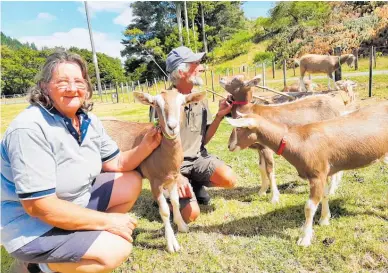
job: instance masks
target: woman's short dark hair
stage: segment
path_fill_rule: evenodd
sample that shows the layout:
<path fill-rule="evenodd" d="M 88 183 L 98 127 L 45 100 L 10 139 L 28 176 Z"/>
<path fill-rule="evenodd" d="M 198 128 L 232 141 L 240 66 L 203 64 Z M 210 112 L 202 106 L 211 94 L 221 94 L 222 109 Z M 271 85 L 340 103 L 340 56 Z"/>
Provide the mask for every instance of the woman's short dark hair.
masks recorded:
<path fill-rule="evenodd" d="M 77 54 L 69 52 L 62 50 L 55 52 L 48 56 L 46 61 L 42 68 L 36 77 L 36 85 L 32 87 L 29 91 L 29 95 L 28 99 L 30 104 L 37 105 L 39 104 L 47 108 L 53 107 L 53 103 L 51 99 L 48 94 L 48 90 L 44 90 L 53 77 L 53 73 L 56 67 L 61 63 L 69 62 L 76 63 L 80 67 L 83 77 L 86 82 L 87 86 L 87 95 L 86 99 L 82 105 L 80 109 L 87 111 L 91 111 L 93 107 L 93 102 L 89 101 L 92 97 L 93 93 L 92 87 L 88 73 L 87 65 L 86 64 L 82 57 Z"/>

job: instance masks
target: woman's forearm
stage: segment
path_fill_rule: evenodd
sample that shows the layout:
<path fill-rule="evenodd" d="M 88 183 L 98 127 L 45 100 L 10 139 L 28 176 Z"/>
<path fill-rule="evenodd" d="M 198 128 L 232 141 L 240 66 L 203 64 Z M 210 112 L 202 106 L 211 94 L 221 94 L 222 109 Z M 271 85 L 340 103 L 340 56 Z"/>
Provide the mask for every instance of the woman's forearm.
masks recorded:
<path fill-rule="evenodd" d="M 128 151 L 120 152 L 119 156 L 103 164 L 103 170 L 107 172 L 122 172 L 131 171 L 140 165 L 140 163 L 152 153 L 153 149 L 141 143 L 141 144 Z"/>
<path fill-rule="evenodd" d="M 82 207 L 67 201 L 59 199 L 55 196 L 48 196 L 48 197 L 32 200 L 26 200 L 22 201 L 23 206 L 27 213 L 33 217 L 35 217 L 48 224 L 66 230 L 106 230 L 109 226 L 109 218 L 107 214 Z"/>

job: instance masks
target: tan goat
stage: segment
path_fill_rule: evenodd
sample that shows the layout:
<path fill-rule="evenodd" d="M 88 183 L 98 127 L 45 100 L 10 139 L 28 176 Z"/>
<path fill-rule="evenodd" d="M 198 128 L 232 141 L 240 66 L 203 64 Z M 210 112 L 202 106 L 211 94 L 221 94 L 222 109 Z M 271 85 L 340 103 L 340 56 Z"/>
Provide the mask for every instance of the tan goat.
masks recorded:
<path fill-rule="evenodd" d="M 224 77 L 219 80 L 222 87 L 233 96 L 232 118 L 237 117 L 237 111 L 244 113 L 254 113 L 268 119 L 286 124 L 291 126 L 296 125 L 300 125 L 332 118 L 340 115 L 345 109 L 343 102 L 339 99 L 324 95 L 310 96 L 292 102 L 272 105 L 262 105 L 249 103 L 252 98 L 252 87 L 260 83 L 260 77 L 255 77 L 251 80 L 244 81 L 245 77 L 244 74 L 230 77 Z M 274 154 L 272 150 L 260 144 L 254 143 L 251 148 L 258 150 L 259 156 L 259 166 L 261 174 L 262 185 L 258 195 L 265 195 L 270 185 L 272 194 L 271 203 L 278 203 L 280 195 L 275 179 Z M 339 179 L 342 174 L 337 174 Z M 338 179 L 335 175 L 332 179 Z"/>
<path fill-rule="evenodd" d="M 347 63 L 349 67 L 353 67 L 355 60 L 355 56 L 352 54 L 347 54 L 339 56 L 335 56 L 312 54 L 308 54 L 301 57 L 299 61 L 300 65 L 300 91 L 306 91 L 306 87 L 305 87 L 303 79 L 306 72 L 313 73 L 326 73 L 328 77 L 328 86 L 329 90 L 331 89 L 330 78 L 334 83 L 333 72 L 339 69 L 340 65 Z"/>
<path fill-rule="evenodd" d="M 160 214 L 164 224 L 168 251 L 173 252 L 178 251 L 180 247 L 176 239 L 170 223 L 170 210 L 163 192 L 164 188 L 168 192 L 173 209 L 173 217 L 174 223 L 178 225 L 178 230 L 182 232 L 187 232 L 188 228 L 181 215 L 179 207 L 179 198 L 177 188 L 177 183 L 186 178 L 181 175 L 180 171 L 180 167 L 183 161 L 183 154 L 180 136 L 180 125 L 182 114 L 182 106 L 193 102 L 197 102 L 205 98 L 207 92 L 199 92 L 186 95 L 180 94 L 175 90 L 170 91 L 165 91 L 155 96 L 146 93 L 134 92 L 134 95 L 141 103 L 153 106 L 158 114 L 159 122 L 163 135 L 161 143 L 139 166 L 142 175 L 150 181 L 153 198 L 158 202 Z M 116 141 L 121 151 L 125 151 L 133 148 L 139 145 L 147 131 L 155 125 L 151 123 L 142 123 L 112 120 L 102 120 L 104 126 L 109 136 Z"/>
<path fill-rule="evenodd" d="M 229 142 L 229 150 L 235 151 L 249 147 L 255 143 L 259 143 L 279 153 L 297 169 L 299 176 L 309 180 L 310 188 L 310 196 L 305 206 L 305 215 L 306 219 L 302 235 L 297 244 L 304 246 L 310 246 L 313 233 L 313 218 L 319 204 L 322 199 L 322 209 L 320 221 L 320 225 L 328 225 L 330 217 L 328 198 L 329 187 L 327 183 L 328 177 L 341 171 L 364 167 L 384 157 L 387 164 L 388 152 L 388 101 L 376 105 L 364 108 L 347 115 L 319 122 L 298 126 L 288 126 L 281 123 L 272 121 L 261 116 L 252 114 L 246 115 L 239 119 L 228 119 L 231 125 L 238 128 L 231 134 Z"/>

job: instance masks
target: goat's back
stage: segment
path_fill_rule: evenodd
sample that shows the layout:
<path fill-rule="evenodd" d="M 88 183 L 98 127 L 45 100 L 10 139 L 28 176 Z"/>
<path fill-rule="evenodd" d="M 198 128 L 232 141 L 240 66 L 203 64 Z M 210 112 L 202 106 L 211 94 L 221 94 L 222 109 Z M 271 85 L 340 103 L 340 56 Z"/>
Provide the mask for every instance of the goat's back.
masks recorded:
<path fill-rule="evenodd" d="M 303 71 L 307 71 L 311 73 L 326 73 L 334 71 L 336 62 L 335 61 L 335 57 L 327 55 L 311 54 L 306 54 L 300 58 L 300 69 Z"/>
<path fill-rule="evenodd" d="M 126 151 L 131 149 L 139 145 L 143 138 L 146 133 L 153 125 L 152 123 L 143 123 L 124 121 L 103 119 L 101 121 L 108 135 L 116 142 L 118 146 L 121 151 Z"/>
<path fill-rule="evenodd" d="M 316 96 L 312 96 L 296 100 L 292 102 L 274 105 L 256 105 L 252 106 L 252 112 L 265 118 L 291 126 L 296 125 L 302 125 L 310 123 L 333 118 L 339 116 L 344 109 L 344 105 L 342 101 L 329 95 L 318 95 Z"/>

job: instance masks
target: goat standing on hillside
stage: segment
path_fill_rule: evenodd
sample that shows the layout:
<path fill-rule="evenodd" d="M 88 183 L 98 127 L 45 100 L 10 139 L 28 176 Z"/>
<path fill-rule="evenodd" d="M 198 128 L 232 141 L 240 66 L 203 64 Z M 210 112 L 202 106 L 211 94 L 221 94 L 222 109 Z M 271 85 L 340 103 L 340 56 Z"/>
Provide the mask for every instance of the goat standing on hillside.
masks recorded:
<path fill-rule="evenodd" d="M 152 194 L 159 206 L 159 211 L 165 227 L 165 235 L 167 242 L 167 247 L 169 252 L 179 251 L 180 247 L 176 239 L 170 223 L 170 210 L 163 192 L 166 189 L 170 198 L 173 209 L 173 221 L 177 224 L 179 232 L 188 232 L 188 227 L 182 217 L 180 210 L 178 190 L 179 183 L 185 183 L 186 178 L 181 175 L 180 168 L 183 161 L 183 153 L 180 135 L 180 127 L 182 115 L 182 106 L 191 103 L 198 102 L 206 97 L 206 92 L 200 92 L 183 95 L 174 90 L 154 96 L 144 93 L 134 92 L 134 96 L 142 103 L 154 107 L 159 117 L 159 125 L 163 133 L 163 137 L 160 146 L 153 151 L 139 166 L 140 170 L 144 177 L 150 181 Z M 147 131 L 154 126 L 152 123 L 143 123 L 129 122 L 114 120 L 103 120 L 103 124 L 107 132 L 118 145 L 121 151 L 132 149 L 139 144 Z M 193 195 L 192 191 L 189 195 Z"/>
<path fill-rule="evenodd" d="M 328 225 L 330 217 L 328 198 L 329 188 L 327 184 L 327 177 L 344 170 L 360 168 L 369 165 L 382 158 L 387 164 L 388 152 L 388 101 L 376 105 L 364 108 L 344 116 L 324 121 L 298 126 L 289 127 L 284 124 L 266 119 L 258 115 L 250 114 L 238 119 L 227 119 L 233 127 L 237 127 L 231 135 L 229 142 L 229 151 L 235 151 L 246 148 L 257 142 L 280 154 L 297 169 L 299 176 L 309 180 L 310 188 L 310 197 L 305 206 L 305 215 L 306 219 L 303 229 L 303 234 L 297 244 L 304 246 L 310 246 L 313 233 L 313 218 L 319 204 L 322 199 L 322 209 L 320 221 L 320 225 Z"/>
<path fill-rule="evenodd" d="M 353 67 L 355 60 L 355 56 L 352 54 L 347 54 L 340 56 L 335 56 L 312 54 L 308 54 L 301 57 L 299 61 L 300 65 L 300 91 L 306 91 L 306 87 L 303 80 L 304 76 L 306 72 L 313 73 L 326 73 L 328 77 L 328 85 L 329 91 L 331 88 L 330 79 L 334 82 L 333 72 L 339 69 L 340 65 L 347 63 L 349 67 Z"/>
<path fill-rule="evenodd" d="M 321 95 L 317 96 L 311 96 L 288 103 L 272 105 L 262 105 L 250 103 L 252 96 L 252 88 L 260 83 L 261 78 L 258 76 L 244 82 L 245 76 L 243 75 L 229 77 L 224 77 L 219 80 L 222 87 L 231 94 L 233 98 L 232 117 L 237 118 L 237 111 L 244 113 L 254 113 L 271 120 L 289 125 L 300 125 L 318 121 L 332 118 L 340 115 L 341 111 L 345 109 L 341 100 L 328 96 Z M 276 185 L 273 152 L 268 148 L 260 144 L 254 143 L 251 148 L 257 149 L 260 157 L 259 164 L 262 181 L 262 185 L 258 195 L 265 195 L 270 185 L 272 194 L 271 202 L 275 203 L 279 202 L 280 194 Z"/>

